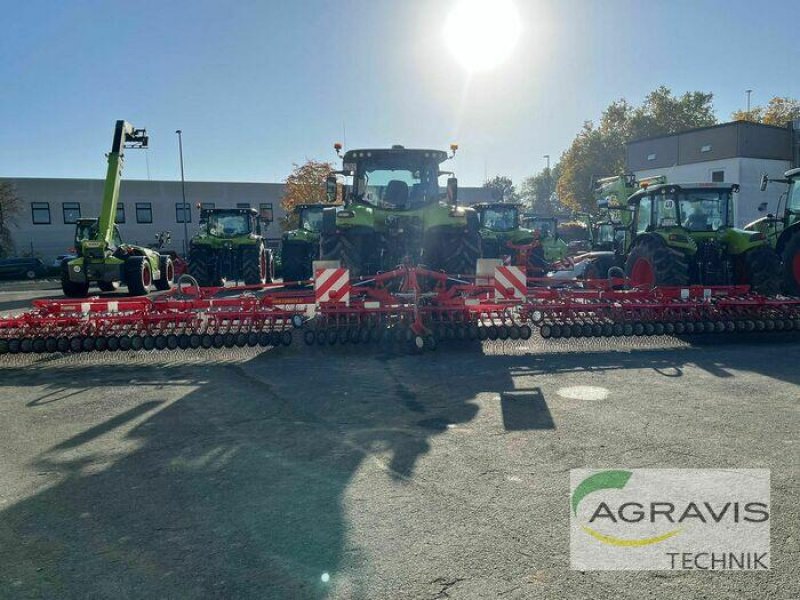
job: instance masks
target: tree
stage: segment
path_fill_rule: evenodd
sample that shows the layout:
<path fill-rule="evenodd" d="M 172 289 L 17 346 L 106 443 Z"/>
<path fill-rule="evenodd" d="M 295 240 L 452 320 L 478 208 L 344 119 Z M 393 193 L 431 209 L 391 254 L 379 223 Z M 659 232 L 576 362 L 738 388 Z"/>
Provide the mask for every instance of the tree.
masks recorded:
<path fill-rule="evenodd" d="M 611 103 L 603 112 L 597 127 L 592 121 L 587 121 L 570 146 L 562 155 L 559 164 L 561 172 L 556 185 L 556 192 L 561 204 L 573 210 L 594 210 L 592 190 L 593 182 L 601 177 L 623 173 L 625 169 L 625 144 L 632 140 L 675 133 L 688 129 L 716 124 L 712 101 L 714 95 L 698 91 L 685 93 L 681 96 L 673 96 L 669 88 L 661 86 L 647 95 L 641 106 L 633 106 L 623 99 Z"/>
<path fill-rule="evenodd" d="M 557 163 L 552 169 L 546 168 L 540 172 L 523 180 L 520 186 L 519 197 L 524 204 L 535 213 L 540 214 L 551 215 L 559 211 L 560 205 L 556 192 L 556 183 L 560 176 L 561 171 L 560 164 Z"/>
<path fill-rule="evenodd" d="M 785 126 L 789 122 L 800 118 L 800 100 L 788 97 L 776 97 L 771 98 L 766 107 L 762 106 L 753 107 L 750 111 L 736 111 L 730 116 L 734 120 L 742 120 L 778 126 Z"/>
<path fill-rule="evenodd" d="M 13 242 L 11 237 L 10 226 L 14 221 L 15 216 L 21 211 L 22 203 L 18 196 L 12 184 L 6 181 L 0 181 L 0 257 L 4 257 L 13 253 Z"/>
<path fill-rule="evenodd" d="M 496 175 L 491 179 L 483 183 L 483 188 L 490 190 L 491 200 L 504 201 L 511 202 L 516 201 L 517 197 L 516 191 L 511 178 L 507 176 Z"/>
<path fill-rule="evenodd" d="M 284 229 L 292 229 L 297 227 L 296 217 L 293 212 L 294 207 L 305 204 L 327 203 L 325 184 L 326 177 L 334 170 L 331 163 L 309 160 L 301 165 L 294 164 L 292 171 L 285 181 L 285 192 L 280 202 L 286 214 L 282 219 L 281 224 Z M 337 189 L 337 200 L 340 195 Z"/>

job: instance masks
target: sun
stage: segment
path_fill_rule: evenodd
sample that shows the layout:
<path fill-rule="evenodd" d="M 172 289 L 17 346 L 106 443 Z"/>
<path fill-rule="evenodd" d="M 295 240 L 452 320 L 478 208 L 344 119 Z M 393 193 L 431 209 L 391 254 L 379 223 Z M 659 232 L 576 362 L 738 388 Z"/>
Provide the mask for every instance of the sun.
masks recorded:
<path fill-rule="evenodd" d="M 469 72 L 488 70 L 498 66 L 508 59 L 517 43 L 521 30 L 519 14 L 511 0 L 459 0 L 447 18 L 444 29 L 445 42 L 455 58 Z"/>

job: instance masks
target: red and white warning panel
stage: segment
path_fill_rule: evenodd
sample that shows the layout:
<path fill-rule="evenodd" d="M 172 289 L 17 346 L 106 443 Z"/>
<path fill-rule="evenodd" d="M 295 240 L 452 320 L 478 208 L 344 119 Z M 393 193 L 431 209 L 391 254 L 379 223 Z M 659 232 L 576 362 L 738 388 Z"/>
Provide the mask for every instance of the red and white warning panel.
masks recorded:
<path fill-rule="evenodd" d="M 350 300 L 350 290 L 351 288 L 349 270 L 341 267 L 334 268 L 324 268 L 316 269 L 314 283 L 316 303 L 340 303 L 349 306 Z"/>
<path fill-rule="evenodd" d="M 525 300 L 527 293 L 527 283 L 525 269 L 517 266 L 496 266 L 494 272 L 494 277 L 495 299 L 502 300 Z"/>

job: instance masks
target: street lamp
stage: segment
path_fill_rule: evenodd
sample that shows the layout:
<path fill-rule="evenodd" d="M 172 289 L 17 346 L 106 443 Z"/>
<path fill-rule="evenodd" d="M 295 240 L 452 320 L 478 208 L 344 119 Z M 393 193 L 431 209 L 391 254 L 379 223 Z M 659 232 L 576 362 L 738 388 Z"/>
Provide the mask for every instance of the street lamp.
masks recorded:
<path fill-rule="evenodd" d="M 746 95 L 746 102 L 748 118 L 750 113 L 751 105 L 751 94 L 753 90 L 751 89 L 747 89 L 746 91 L 745 89 Z"/>
<path fill-rule="evenodd" d="M 179 142 L 179 152 L 181 176 L 181 185 L 183 204 L 183 211 L 182 209 L 184 230 L 183 251 L 184 258 L 188 255 L 188 240 L 187 207 L 185 189 L 185 185 L 184 166 L 182 146 L 182 130 L 178 129 L 176 132 Z"/>
<path fill-rule="evenodd" d="M 550 155 L 548 154 L 549 155 L 544 155 L 543 157 L 546 161 L 546 170 L 549 171 L 550 169 Z"/>

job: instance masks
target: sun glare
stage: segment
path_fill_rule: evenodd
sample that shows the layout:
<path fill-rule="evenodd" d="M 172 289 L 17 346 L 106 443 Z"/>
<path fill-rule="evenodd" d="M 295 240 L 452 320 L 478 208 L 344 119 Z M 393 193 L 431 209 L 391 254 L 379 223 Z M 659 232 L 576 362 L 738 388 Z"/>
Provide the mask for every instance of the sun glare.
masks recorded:
<path fill-rule="evenodd" d="M 521 28 L 519 15 L 512 0 L 458 0 L 447 19 L 444 30 L 445 41 L 456 60 L 468 71 L 483 71 L 496 67 L 508 59 L 518 40 Z"/>

